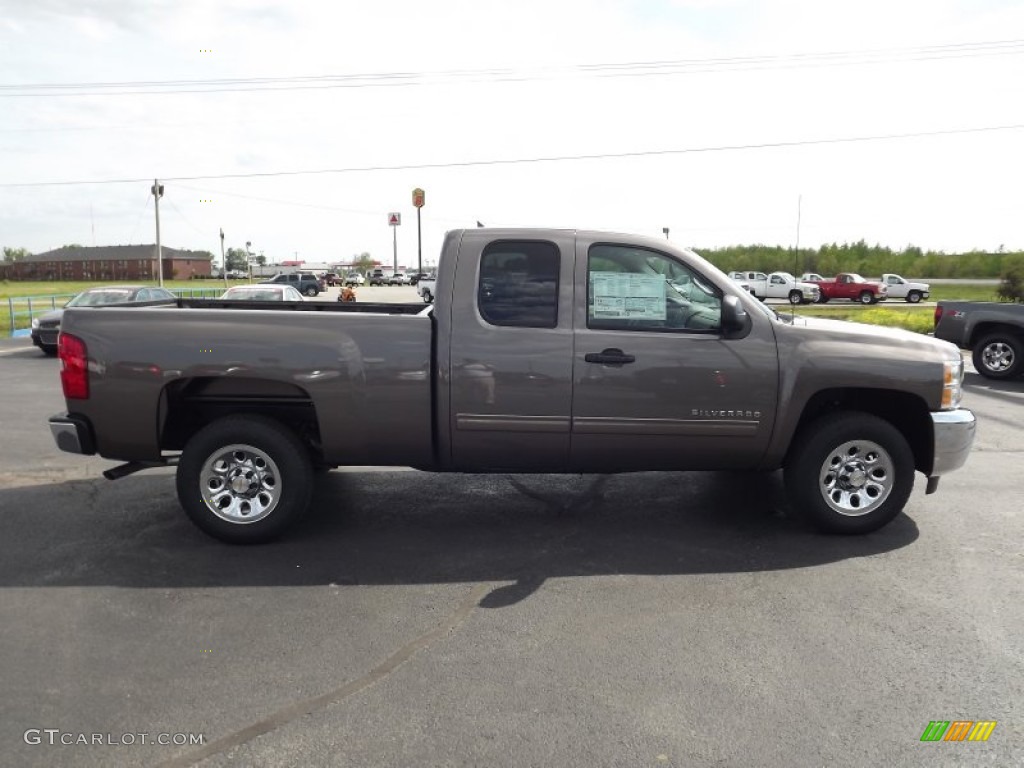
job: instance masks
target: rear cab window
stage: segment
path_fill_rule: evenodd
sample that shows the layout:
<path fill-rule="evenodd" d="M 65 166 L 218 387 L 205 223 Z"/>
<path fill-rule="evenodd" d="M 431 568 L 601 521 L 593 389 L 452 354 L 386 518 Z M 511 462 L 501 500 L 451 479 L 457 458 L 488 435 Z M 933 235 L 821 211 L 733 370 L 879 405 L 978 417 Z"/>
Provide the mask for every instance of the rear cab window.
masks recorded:
<path fill-rule="evenodd" d="M 553 328 L 557 326 L 560 259 L 560 249 L 553 243 L 542 241 L 520 241 L 510 240 L 490 242 L 484 249 L 481 255 L 477 292 L 477 307 L 482 318 L 491 325 L 520 327 Z"/>

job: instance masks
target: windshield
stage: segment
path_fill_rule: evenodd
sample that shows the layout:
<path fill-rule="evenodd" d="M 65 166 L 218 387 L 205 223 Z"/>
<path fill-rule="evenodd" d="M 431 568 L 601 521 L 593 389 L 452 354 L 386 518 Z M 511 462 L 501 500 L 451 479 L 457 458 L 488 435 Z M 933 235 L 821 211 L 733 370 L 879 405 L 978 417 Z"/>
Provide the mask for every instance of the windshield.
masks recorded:
<path fill-rule="evenodd" d="M 70 307 L 93 306 L 128 302 L 132 300 L 133 291 L 128 289 L 104 289 L 106 290 L 88 291 L 82 293 L 70 300 L 66 306 Z"/>

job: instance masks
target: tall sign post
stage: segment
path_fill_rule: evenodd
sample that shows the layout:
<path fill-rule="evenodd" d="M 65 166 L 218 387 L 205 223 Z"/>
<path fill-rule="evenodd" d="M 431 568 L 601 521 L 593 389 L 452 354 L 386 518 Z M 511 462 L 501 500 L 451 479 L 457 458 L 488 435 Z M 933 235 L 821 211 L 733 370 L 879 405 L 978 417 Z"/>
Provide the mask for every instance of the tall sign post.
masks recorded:
<path fill-rule="evenodd" d="M 401 214 L 397 212 L 392 212 L 388 214 L 388 222 L 393 230 L 393 268 L 394 272 L 398 272 L 397 257 L 397 228 L 401 223 Z"/>
<path fill-rule="evenodd" d="M 159 206 L 159 199 L 163 196 L 164 190 L 164 186 L 159 183 L 158 179 L 154 179 L 154 183 L 151 188 L 151 192 L 155 199 L 156 233 L 156 255 L 159 284 L 160 288 L 164 286 L 164 281 L 160 229 Z"/>
<path fill-rule="evenodd" d="M 412 201 L 417 213 L 417 230 L 418 256 L 417 281 L 419 280 L 419 275 L 423 272 L 422 263 L 422 248 L 421 225 L 421 210 L 425 203 L 425 191 L 420 188 L 415 188 L 412 192 Z"/>

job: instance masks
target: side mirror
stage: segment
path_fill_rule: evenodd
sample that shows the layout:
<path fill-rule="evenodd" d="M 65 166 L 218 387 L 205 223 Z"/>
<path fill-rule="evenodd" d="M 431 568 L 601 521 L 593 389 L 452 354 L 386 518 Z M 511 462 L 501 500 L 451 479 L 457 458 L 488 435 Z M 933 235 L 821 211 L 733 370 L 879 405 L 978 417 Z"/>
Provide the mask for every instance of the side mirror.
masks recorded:
<path fill-rule="evenodd" d="M 721 326 L 725 335 L 731 338 L 741 337 L 747 333 L 751 326 L 751 319 L 737 296 L 727 294 L 723 296 L 721 308 Z"/>

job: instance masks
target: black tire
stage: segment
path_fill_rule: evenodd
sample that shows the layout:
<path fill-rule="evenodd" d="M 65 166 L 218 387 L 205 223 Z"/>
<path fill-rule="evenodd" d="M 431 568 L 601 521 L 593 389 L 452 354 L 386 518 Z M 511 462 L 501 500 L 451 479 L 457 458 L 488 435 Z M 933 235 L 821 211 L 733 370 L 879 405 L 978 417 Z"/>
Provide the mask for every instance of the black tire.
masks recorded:
<path fill-rule="evenodd" d="M 795 512 L 820 531 L 838 534 L 862 534 L 874 531 L 889 523 L 902 511 L 913 489 L 915 466 L 913 454 L 905 437 L 890 423 L 878 417 L 862 412 L 846 411 L 824 415 L 803 428 L 795 438 L 784 471 L 786 489 Z"/>
<path fill-rule="evenodd" d="M 921 301 L 922 297 L 921 293 L 918 291 L 910 291 L 905 300 L 909 303 L 918 303 Z"/>
<path fill-rule="evenodd" d="M 861 304 L 866 305 L 873 304 L 875 301 L 874 295 L 869 291 L 864 290 L 859 294 L 858 299 Z"/>
<path fill-rule="evenodd" d="M 58 354 L 58 345 L 43 345 L 39 347 L 45 355 L 52 357 Z"/>
<path fill-rule="evenodd" d="M 422 297 L 425 303 L 432 303 L 433 298 L 429 290 L 423 290 Z"/>
<path fill-rule="evenodd" d="M 215 420 L 195 434 L 187 443 L 178 463 L 176 483 L 179 502 L 192 522 L 206 533 L 224 542 L 235 544 L 260 544 L 275 539 L 300 518 L 310 503 L 312 489 L 313 469 L 308 449 L 291 430 L 275 420 L 256 415 L 236 415 Z M 250 488 L 241 491 L 222 481 L 218 490 L 215 485 L 223 477 L 250 483 Z"/>
<path fill-rule="evenodd" d="M 308 297 L 314 297 L 318 295 L 319 291 L 314 287 L 310 286 L 303 293 Z"/>
<path fill-rule="evenodd" d="M 800 291 L 796 290 L 791 290 L 788 296 L 789 303 L 792 305 L 798 305 L 802 303 L 802 295 Z"/>
<path fill-rule="evenodd" d="M 1024 340 L 1006 331 L 1001 331 L 987 335 L 974 345 L 972 352 L 973 364 L 978 373 L 989 379 L 1001 380 L 1013 378 L 1024 373 Z"/>
<path fill-rule="evenodd" d="M 823 304 L 828 303 L 829 299 L 828 295 L 827 297 L 823 292 L 819 294 L 818 304 L 819 303 Z"/>

